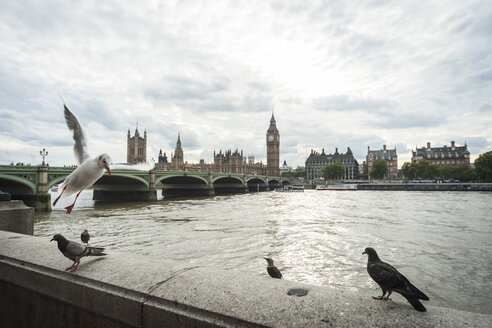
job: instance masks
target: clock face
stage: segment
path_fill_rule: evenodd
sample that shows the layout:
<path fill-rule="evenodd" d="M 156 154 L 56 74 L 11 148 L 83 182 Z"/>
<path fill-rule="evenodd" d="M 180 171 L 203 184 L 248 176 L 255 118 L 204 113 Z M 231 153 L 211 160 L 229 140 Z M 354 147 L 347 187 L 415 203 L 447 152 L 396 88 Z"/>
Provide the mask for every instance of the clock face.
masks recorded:
<path fill-rule="evenodd" d="M 269 135 L 268 137 L 268 141 L 273 141 L 274 138 L 273 135 Z"/>

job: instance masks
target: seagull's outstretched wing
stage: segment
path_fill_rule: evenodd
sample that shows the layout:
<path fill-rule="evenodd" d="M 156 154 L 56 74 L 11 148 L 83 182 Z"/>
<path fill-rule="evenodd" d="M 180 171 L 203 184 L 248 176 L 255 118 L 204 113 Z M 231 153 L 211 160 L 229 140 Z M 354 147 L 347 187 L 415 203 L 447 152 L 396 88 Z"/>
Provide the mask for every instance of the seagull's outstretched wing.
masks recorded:
<path fill-rule="evenodd" d="M 75 157 L 79 164 L 83 163 L 83 162 L 89 158 L 89 154 L 88 153 L 84 134 L 82 129 L 76 117 L 68 108 L 64 103 L 64 114 L 67 125 L 69 129 L 73 132 L 74 146 L 74 153 Z"/>
<path fill-rule="evenodd" d="M 116 164 L 112 163 L 111 165 L 111 169 L 114 170 L 130 170 L 145 171 L 149 171 L 154 169 L 156 164 L 153 160 L 149 163 L 130 164 L 126 164 L 120 163 L 122 164 Z"/>

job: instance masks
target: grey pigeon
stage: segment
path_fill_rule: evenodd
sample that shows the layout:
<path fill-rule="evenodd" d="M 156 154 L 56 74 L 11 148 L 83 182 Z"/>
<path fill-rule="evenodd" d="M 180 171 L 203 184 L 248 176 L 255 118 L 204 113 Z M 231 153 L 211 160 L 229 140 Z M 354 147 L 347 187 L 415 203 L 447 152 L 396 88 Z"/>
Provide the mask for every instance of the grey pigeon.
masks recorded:
<path fill-rule="evenodd" d="M 80 258 L 87 256 L 103 256 L 107 254 L 103 252 L 105 248 L 94 247 L 90 247 L 82 245 L 76 242 L 67 240 L 65 237 L 60 234 L 56 234 L 50 241 L 56 240 L 58 244 L 58 248 L 64 256 L 75 262 L 71 266 L 66 268 L 65 271 L 73 272 L 77 269 L 80 263 Z"/>
<path fill-rule="evenodd" d="M 87 245 L 88 245 L 89 239 L 90 241 L 90 236 L 88 232 L 88 230 L 84 230 L 81 234 L 81 241 Z"/>
<path fill-rule="evenodd" d="M 270 277 L 274 278 L 283 279 L 282 275 L 278 268 L 274 266 L 274 261 L 270 258 L 264 258 L 267 262 L 268 266 L 267 267 L 267 271 L 270 276 Z"/>
<path fill-rule="evenodd" d="M 376 251 L 368 246 L 362 254 L 367 254 L 368 256 L 367 270 L 370 276 L 380 287 L 383 293 L 381 296 L 372 298 L 379 300 L 388 300 L 393 291 L 398 293 L 405 297 L 410 304 L 418 311 L 424 312 L 427 310 L 419 300 L 429 300 L 428 296 L 427 296 L 413 285 L 396 269 L 391 265 L 380 260 Z M 384 297 L 387 291 L 388 295 Z"/>

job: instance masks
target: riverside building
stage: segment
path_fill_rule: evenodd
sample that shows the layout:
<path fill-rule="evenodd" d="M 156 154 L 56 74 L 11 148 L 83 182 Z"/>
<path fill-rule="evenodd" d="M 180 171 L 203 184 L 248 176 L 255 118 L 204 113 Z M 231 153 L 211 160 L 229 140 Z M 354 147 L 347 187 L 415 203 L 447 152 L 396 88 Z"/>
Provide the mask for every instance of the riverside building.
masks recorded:
<path fill-rule="evenodd" d="M 331 154 L 325 154 L 323 147 L 321 154 L 311 148 L 311 153 L 305 162 L 306 176 L 308 180 L 317 179 L 323 179 L 322 170 L 326 165 L 339 162 L 343 165 L 345 169 L 345 173 L 342 179 L 356 179 L 358 176 L 359 170 L 357 161 L 354 156 L 349 146 L 345 154 L 339 153 L 337 147 L 335 153 Z"/>
<path fill-rule="evenodd" d="M 431 147 L 430 142 L 427 142 L 427 147 L 417 148 L 412 152 L 411 163 L 418 163 L 423 159 L 427 160 L 433 164 L 438 165 L 450 165 L 452 166 L 461 164 L 465 164 L 470 166 L 470 154 L 467 149 L 467 145 L 461 146 L 456 146 L 455 141 L 451 141 L 451 145 L 449 146 L 444 145 L 443 147 Z"/>
<path fill-rule="evenodd" d="M 370 146 L 368 146 L 368 152 L 366 158 L 367 171 L 368 173 L 372 170 L 373 162 L 376 160 L 384 159 L 387 163 L 388 173 L 388 178 L 396 178 L 398 175 L 398 158 L 396 150 L 396 146 L 394 149 L 387 149 L 386 145 L 383 145 L 383 149 L 377 150 L 370 150 Z"/>

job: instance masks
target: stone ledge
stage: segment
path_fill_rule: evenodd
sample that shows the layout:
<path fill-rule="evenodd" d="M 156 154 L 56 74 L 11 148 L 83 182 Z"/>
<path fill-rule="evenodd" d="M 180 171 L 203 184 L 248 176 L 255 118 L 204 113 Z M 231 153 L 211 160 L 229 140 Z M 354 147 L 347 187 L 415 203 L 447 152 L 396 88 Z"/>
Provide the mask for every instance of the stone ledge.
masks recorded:
<path fill-rule="evenodd" d="M 62 270 L 72 262 L 62 256 L 54 242 L 50 243 L 48 239 L 0 231 L 0 283 L 48 298 L 53 301 L 79 310 L 65 313 L 62 319 L 72 326 L 82 325 L 76 314 L 88 312 L 101 319 L 95 323 L 109 321 L 123 327 L 199 326 L 204 327 L 363 327 L 437 327 L 490 327 L 492 316 L 430 306 L 426 301 L 427 313 L 416 312 L 404 299 L 397 296 L 392 302 L 378 302 L 351 292 L 259 276 L 237 271 L 194 266 L 174 261 L 154 259 L 150 257 L 110 251 L 106 257 L 83 258 L 78 270 L 73 273 L 67 273 Z M 28 307 L 38 312 L 49 313 L 55 322 L 42 322 L 47 326 L 60 327 L 60 314 L 51 312 L 60 307 L 41 304 L 23 304 L 14 305 L 19 308 Z M 287 295 L 288 291 L 294 288 L 308 290 L 308 295 L 301 297 Z M 16 313 L 3 313 L 0 307 L 1 316 L 12 316 Z"/>

